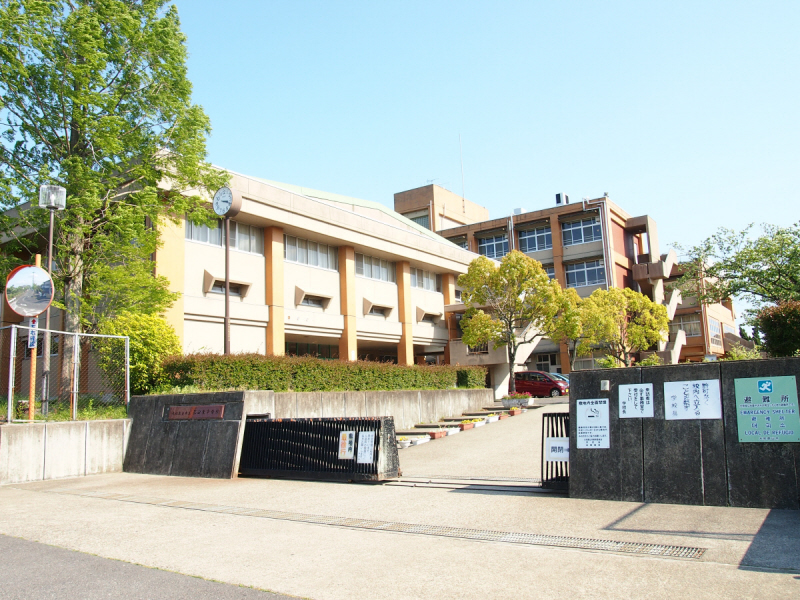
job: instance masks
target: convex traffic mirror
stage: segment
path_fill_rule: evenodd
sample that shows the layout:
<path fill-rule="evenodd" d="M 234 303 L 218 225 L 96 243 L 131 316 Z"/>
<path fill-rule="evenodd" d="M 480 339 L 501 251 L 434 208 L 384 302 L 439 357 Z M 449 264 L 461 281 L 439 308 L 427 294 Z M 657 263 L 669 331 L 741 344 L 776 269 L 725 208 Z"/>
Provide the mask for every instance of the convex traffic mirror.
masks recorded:
<path fill-rule="evenodd" d="M 17 314 L 24 317 L 34 317 L 44 312 L 51 304 L 54 294 L 54 287 L 51 279 L 46 270 L 35 266 L 22 266 L 15 269 L 9 274 L 6 284 L 5 293 L 6 299 L 11 309 Z"/>

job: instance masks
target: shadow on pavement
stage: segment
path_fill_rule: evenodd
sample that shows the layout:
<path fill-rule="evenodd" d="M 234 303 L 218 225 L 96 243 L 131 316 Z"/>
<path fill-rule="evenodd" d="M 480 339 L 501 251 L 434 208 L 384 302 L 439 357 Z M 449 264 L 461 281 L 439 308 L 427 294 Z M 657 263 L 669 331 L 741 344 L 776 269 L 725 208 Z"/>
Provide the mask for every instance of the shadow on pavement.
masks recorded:
<path fill-rule="evenodd" d="M 800 511 L 772 509 L 768 514 L 741 561 L 739 568 L 745 570 L 774 569 L 800 571 Z"/>

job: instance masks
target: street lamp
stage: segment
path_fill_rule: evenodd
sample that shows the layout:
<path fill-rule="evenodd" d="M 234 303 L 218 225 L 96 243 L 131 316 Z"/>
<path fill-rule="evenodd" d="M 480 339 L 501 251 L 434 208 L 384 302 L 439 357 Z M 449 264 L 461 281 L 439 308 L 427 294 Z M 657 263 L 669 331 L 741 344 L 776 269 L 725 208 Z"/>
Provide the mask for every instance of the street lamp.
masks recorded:
<path fill-rule="evenodd" d="M 48 263 L 46 268 L 52 280 L 52 261 L 54 222 L 54 213 L 59 210 L 64 210 L 66 206 L 66 189 L 56 185 L 41 185 L 39 191 L 39 207 L 49 209 L 49 214 Z M 49 400 L 50 390 L 49 386 L 50 364 L 50 307 L 48 306 L 45 318 L 43 353 L 42 394 L 42 413 L 47 414 L 49 410 Z"/>

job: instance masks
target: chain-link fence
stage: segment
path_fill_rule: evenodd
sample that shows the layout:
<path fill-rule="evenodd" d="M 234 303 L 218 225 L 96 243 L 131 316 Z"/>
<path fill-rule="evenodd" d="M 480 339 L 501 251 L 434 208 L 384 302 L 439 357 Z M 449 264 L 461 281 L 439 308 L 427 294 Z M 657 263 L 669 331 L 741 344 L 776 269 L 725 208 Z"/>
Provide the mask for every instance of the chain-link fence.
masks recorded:
<path fill-rule="evenodd" d="M 0 329 L 0 389 L 6 387 L 5 398 L 0 399 L 0 419 L 7 421 L 47 420 L 56 421 L 125 418 L 130 395 L 129 374 L 129 339 L 125 337 L 74 333 L 30 328 L 22 325 L 13 325 Z"/>

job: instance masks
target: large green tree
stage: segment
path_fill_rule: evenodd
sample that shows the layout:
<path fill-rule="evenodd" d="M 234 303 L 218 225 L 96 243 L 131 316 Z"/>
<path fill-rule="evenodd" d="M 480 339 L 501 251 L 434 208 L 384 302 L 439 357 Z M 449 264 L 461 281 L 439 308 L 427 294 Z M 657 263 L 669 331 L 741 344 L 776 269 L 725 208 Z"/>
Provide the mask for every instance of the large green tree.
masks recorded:
<path fill-rule="evenodd" d="M 509 393 L 515 393 L 514 366 L 520 345 L 530 343 L 547 329 L 559 310 L 561 289 L 557 282 L 549 278 L 540 263 L 517 251 L 512 251 L 503 258 L 499 265 L 484 256 L 475 259 L 469 264 L 468 272 L 459 277 L 458 284 L 462 289 L 462 299 L 468 310 L 461 322 L 463 342 L 470 346 L 492 343 L 495 349 L 506 346 L 510 374 Z"/>
<path fill-rule="evenodd" d="M 736 296 L 748 301 L 757 308 L 790 300 L 800 300 L 800 228 L 797 224 L 784 227 L 764 224 L 761 235 L 752 237 L 752 225 L 739 232 L 721 227 L 715 234 L 687 251 L 689 259 L 682 264 L 684 272 L 679 284 L 685 292 L 697 296 L 701 302 L 712 303 Z"/>
<path fill-rule="evenodd" d="M 611 288 L 607 290 L 597 290 L 582 301 L 583 328 L 588 339 L 626 367 L 632 366 L 636 355 L 666 338 L 669 324 L 666 307 L 655 303 L 645 295 L 630 289 Z"/>
<path fill-rule="evenodd" d="M 186 69 L 187 52 L 176 8 L 165 0 L 0 0 L 0 202 L 4 268 L 44 247 L 47 212 L 34 207 L 40 184 L 58 184 L 67 189 L 67 210 L 59 214 L 54 245 L 54 277 L 65 314 L 65 328 L 70 331 L 95 330 L 101 321 L 125 310 L 158 313 L 173 301 L 165 279 L 154 277 L 149 261 L 158 244 L 158 222 L 187 213 L 193 220 L 210 221 L 200 193 L 222 186 L 227 177 L 206 163 L 205 139 L 211 127 L 201 107 L 193 104 Z"/>
<path fill-rule="evenodd" d="M 545 323 L 545 332 L 550 339 L 557 342 L 562 342 L 566 345 L 570 361 L 570 370 L 574 370 L 576 361 L 579 357 L 590 353 L 592 348 L 591 331 L 584 327 L 586 306 L 574 288 L 566 288 L 561 295 L 559 299 L 560 304 L 556 316 L 549 323 Z"/>

